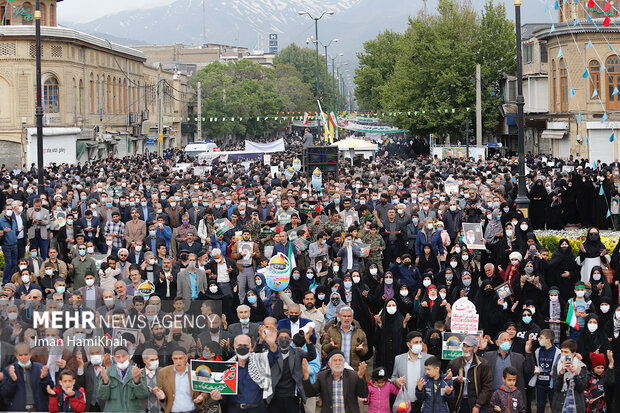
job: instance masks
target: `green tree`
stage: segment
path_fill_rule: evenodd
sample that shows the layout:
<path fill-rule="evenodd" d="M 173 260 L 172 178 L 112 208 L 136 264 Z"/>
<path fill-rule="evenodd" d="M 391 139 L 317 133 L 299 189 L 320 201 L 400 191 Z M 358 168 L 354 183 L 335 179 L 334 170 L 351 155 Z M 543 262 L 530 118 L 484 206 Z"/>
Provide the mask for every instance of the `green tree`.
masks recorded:
<path fill-rule="evenodd" d="M 515 42 L 514 25 L 506 17 L 505 7 L 488 0 L 480 17 L 468 2 L 456 0 L 440 0 L 436 15 L 422 14 L 409 21 L 409 26 L 404 34 L 396 36 L 384 33 L 369 44 L 356 76 L 356 86 L 362 90 L 355 93 L 362 105 L 377 105 L 367 108 L 389 112 L 400 112 L 397 116 L 389 118 L 400 127 L 411 130 L 413 134 L 424 135 L 430 133 L 449 134 L 458 140 L 465 135 L 465 118 L 470 115 L 470 128 L 475 129 L 475 64 L 481 64 L 483 92 L 483 129 L 490 130 L 497 126 L 499 119 L 498 105 L 501 101 L 499 87 L 503 74 L 513 72 L 515 65 L 514 58 Z"/>
<path fill-rule="evenodd" d="M 202 89 L 202 112 L 207 121 L 203 123 L 203 131 L 207 136 L 218 137 L 229 135 L 240 137 L 253 137 L 266 135 L 282 128 L 282 119 L 275 120 L 273 115 L 279 112 L 296 112 L 308 110 L 312 103 L 312 95 L 307 84 L 303 83 L 301 74 L 292 66 L 284 65 L 268 68 L 247 59 L 225 65 L 215 62 L 200 70 L 192 80 L 193 85 L 200 80 Z"/>
<path fill-rule="evenodd" d="M 379 34 L 377 38 L 364 42 L 364 52 L 357 54 L 359 63 L 355 75 L 355 81 L 356 85 L 355 96 L 362 110 L 373 110 L 381 107 L 381 96 L 384 85 L 393 73 L 395 64 L 400 51 L 400 42 L 403 34 L 387 30 L 383 33 Z"/>

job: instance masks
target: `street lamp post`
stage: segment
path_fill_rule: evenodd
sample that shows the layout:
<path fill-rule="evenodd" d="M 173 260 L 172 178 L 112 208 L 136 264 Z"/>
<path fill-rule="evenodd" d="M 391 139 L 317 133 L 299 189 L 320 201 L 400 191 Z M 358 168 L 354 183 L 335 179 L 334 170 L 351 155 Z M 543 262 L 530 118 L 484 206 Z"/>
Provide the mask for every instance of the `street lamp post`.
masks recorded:
<path fill-rule="evenodd" d="M 332 87 L 334 98 L 333 100 L 334 104 L 334 108 L 337 112 L 339 109 L 339 87 L 337 88 L 336 86 L 337 76 L 334 75 L 336 74 L 335 67 L 335 60 L 339 57 L 345 56 L 344 55 L 344 53 L 339 53 L 337 56 L 331 57 L 332 63 Z"/>
<path fill-rule="evenodd" d="M 318 21 L 326 15 L 333 15 L 335 11 L 326 11 L 322 13 L 319 17 L 315 17 L 307 11 L 299 11 L 297 14 L 301 16 L 306 15 L 315 21 L 315 37 L 316 61 L 316 96 L 319 100 L 319 84 L 320 80 L 319 71 L 319 49 L 318 26 Z M 320 123 L 317 119 L 317 137 L 320 136 Z"/>
<path fill-rule="evenodd" d="M 326 93 L 326 97 L 325 101 L 326 111 L 328 114 L 330 111 L 330 106 L 329 83 L 329 75 L 328 64 L 329 60 L 328 55 L 328 48 L 332 43 L 336 43 L 340 40 L 336 38 L 337 39 L 332 39 L 329 43 L 325 44 L 321 43 L 321 44 L 325 49 L 326 75 L 325 79 Z"/>
<path fill-rule="evenodd" d="M 36 58 L 36 106 L 35 111 L 37 135 L 37 165 L 38 193 L 40 197 L 44 193 L 45 189 L 43 174 L 43 121 L 42 86 L 41 51 L 41 17 L 40 0 L 36 0 L 34 17 L 35 19 L 35 36 Z"/>
<path fill-rule="evenodd" d="M 516 47 L 517 83 L 517 93 L 516 102 L 518 113 L 518 118 L 517 122 L 518 130 L 518 149 L 519 153 L 518 162 L 518 195 L 515 201 L 518 210 L 520 210 L 525 218 L 528 218 L 528 212 L 529 200 L 526 191 L 525 173 L 524 120 L 524 103 L 522 77 L 523 77 L 522 68 L 522 52 L 521 29 L 521 18 L 520 14 L 521 0 L 514 0 L 515 10 Z"/>

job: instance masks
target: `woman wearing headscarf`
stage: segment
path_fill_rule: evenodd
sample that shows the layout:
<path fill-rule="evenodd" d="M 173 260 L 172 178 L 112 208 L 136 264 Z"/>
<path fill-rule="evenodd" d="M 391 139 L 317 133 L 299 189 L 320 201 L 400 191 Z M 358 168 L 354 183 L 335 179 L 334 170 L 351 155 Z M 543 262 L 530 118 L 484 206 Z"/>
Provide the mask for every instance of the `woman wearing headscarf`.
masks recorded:
<path fill-rule="evenodd" d="M 497 241 L 497 238 L 503 234 L 503 229 L 500 220 L 501 218 L 499 209 L 494 209 L 490 214 L 490 218 L 487 214 L 487 224 L 485 229 L 484 236 L 486 241 L 491 244 Z"/>
<path fill-rule="evenodd" d="M 613 310 L 613 303 L 612 299 L 606 296 L 601 297 L 597 308 L 595 313 L 599 318 L 599 325 L 605 332 L 608 337 L 612 337 L 613 330 L 612 326 L 614 313 Z"/>
<path fill-rule="evenodd" d="M 325 313 L 325 322 L 326 324 L 335 319 L 340 308 L 345 306 L 345 305 L 339 293 L 337 292 L 331 292 L 329 296 L 329 300 L 326 306 Z"/>
<path fill-rule="evenodd" d="M 367 336 L 371 336 L 373 332 L 373 328 L 371 314 L 365 298 L 362 294 L 362 292 L 358 285 L 353 282 L 351 275 L 347 274 L 343 278 L 343 282 L 338 291 L 345 304 L 354 310 L 355 319 L 359 322 L 360 326 Z"/>
<path fill-rule="evenodd" d="M 307 291 L 310 285 L 304 276 L 302 276 L 302 269 L 299 267 L 295 267 L 292 271 L 290 279 L 289 287 L 292 293 L 292 298 L 294 302 L 298 303 L 302 302 L 303 298 L 303 294 Z"/>
<path fill-rule="evenodd" d="M 418 269 L 422 274 L 430 270 L 433 274 L 437 274 L 440 268 L 439 263 L 438 257 L 433 252 L 430 244 L 424 244 L 422 253 L 417 259 L 417 263 Z"/>
<path fill-rule="evenodd" d="M 436 284 L 445 286 L 447 291 L 447 299 L 452 305 L 453 290 L 461 287 L 460 279 L 455 276 L 455 270 L 451 267 L 447 266 L 445 270 L 439 273 L 435 278 Z"/>
<path fill-rule="evenodd" d="M 452 303 L 462 297 L 467 297 L 470 301 L 474 301 L 478 291 L 478 284 L 473 281 L 472 275 L 468 272 L 464 271 L 461 277 L 461 282 L 458 287 L 454 287 L 452 294 Z"/>
<path fill-rule="evenodd" d="M 374 337 L 376 352 L 375 365 L 384 367 L 388 376 L 391 376 L 394 364 L 395 357 L 405 351 L 405 338 L 408 332 L 407 325 L 407 320 L 398 310 L 396 301 L 392 298 L 387 300 L 381 314 L 375 317 L 376 323 L 375 334 L 370 337 Z"/>
<path fill-rule="evenodd" d="M 591 289 L 590 299 L 592 302 L 592 304 L 596 309 L 600 303 L 601 297 L 611 297 L 612 292 L 610 287 L 605 276 L 601 267 L 597 266 L 592 268 L 589 282 Z"/>
<path fill-rule="evenodd" d="M 243 304 L 250 306 L 250 321 L 255 323 L 262 322 L 269 315 L 266 307 L 261 299 L 259 299 L 258 293 L 254 289 L 250 289 L 252 290 L 247 291 L 245 299 Z"/>
<path fill-rule="evenodd" d="M 397 286 L 397 292 L 395 292 L 394 299 L 397 304 L 398 310 L 403 317 L 406 317 L 408 313 L 410 316 L 408 322 L 410 330 L 416 329 L 417 318 L 416 315 L 419 307 L 419 303 L 416 299 L 412 294 L 409 288 L 406 284 L 401 284 Z"/>
<path fill-rule="evenodd" d="M 371 263 L 366 270 L 362 280 L 368 287 L 371 292 L 375 290 L 380 284 L 384 274 L 380 272 L 377 263 Z"/>
<path fill-rule="evenodd" d="M 549 188 L 549 192 L 547 199 L 546 221 L 547 229 L 560 230 L 564 229 L 565 225 L 565 219 L 563 215 L 563 189 L 558 186 L 551 188 L 550 183 L 546 183 L 548 190 Z"/>
<path fill-rule="evenodd" d="M 322 285 L 318 285 L 315 291 L 315 308 L 320 309 L 321 309 L 324 304 L 327 305 L 329 298 L 328 288 L 326 286 Z"/>
<path fill-rule="evenodd" d="M 540 326 L 533 321 L 533 312 L 528 308 L 524 308 L 521 313 L 521 320 L 516 323 L 517 333 L 513 341 L 513 345 L 512 350 L 520 354 L 525 355 L 525 344 L 531 336 L 534 343 L 538 339 L 538 335 L 541 330 Z"/>
<path fill-rule="evenodd" d="M 264 275 L 260 273 L 256 273 L 255 278 L 255 287 L 254 289 L 265 306 L 270 314 L 271 312 L 272 298 L 272 290 L 267 286 L 266 281 Z"/>
<path fill-rule="evenodd" d="M 559 243 L 557 249 L 552 256 L 549 264 L 547 278 L 547 283 L 557 286 L 560 294 L 561 300 L 566 301 L 573 296 L 573 289 L 576 282 L 580 279 L 579 268 L 575 261 L 575 257 L 569 242 L 567 238 L 562 238 Z"/>
<path fill-rule="evenodd" d="M 394 275 L 388 270 L 383 276 L 379 284 L 371 294 L 370 303 L 371 310 L 374 314 L 378 314 L 380 310 L 384 307 L 386 300 L 395 296 Z"/>
<path fill-rule="evenodd" d="M 538 179 L 530 189 L 527 197 L 530 199 L 529 210 L 529 215 L 531 218 L 533 229 L 545 229 L 545 211 L 547 199 L 547 193 L 541 179 Z"/>
<path fill-rule="evenodd" d="M 532 300 L 536 308 L 543 303 L 545 298 L 544 293 L 546 290 L 546 285 L 542 276 L 536 273 L 536 271 L 533 260 L 527 260 L 522 262 L 523 270 L 523 274 L 514 278 L 512 284 L 513 298 L 523 304 L 525 303 L 525 300 Z"/>
<path fill-rule="evenodd" d="M 585 283 L 589 282 L 592 268 L 596 266 L 602 267 L 602 265 L 610 262 L 610 258 L 605 247 L 600 239 L 600 233 L 597 227 L 591 227 L 588 231 L 586 239 L 580 246 L 580 253 L 576 260 L 576 263 L 581 266 L 581 280 Z"/>
<path fill-rule="evenodd" d="M 611 349 L 609 339 L 604 330 L 603 326 L 599 325 L 599 317 L 595 314 L 589 314 L 585 319 L 585 324 L 586 328 L 580 333 L 577 341 L 578 347 L 578 351 L 582 356 L 582 361 L 587 365 L 589 370 L 591 368 L 590 353 L 597 351 L 605 356 L 607 351 Z"/>
<path fill-rule="evenodd" d="M 437 287 L 434 285 L 429 285 L 426 296 L 421 299 L 418 315 L 417 329 L 422 332 L 429 328 L 434 327 L 436 321 L 444 321 L 447 316 L 447 307 L 449 304 L 447 300 L 443 300 L 439 297 Z"/>
<path fill-rule="evenodd" d="M 499 299 L 495 290 L 492 285 L 490 280 L 485 280 L 482 283 L 474 302 L 476 306 L 479 317 L 479 327 L 485 334 L 495 338 L 501 330 L 503 325 L 508 321 L 510 313 L 509 302 L 504 307 L 504 300 Z"/>
<path fill-rule="evenodd" d="M 228 320 L 232 320 L 234 316 L 231 296 L 225 296 L 215 280 L 209 280 L 207 288 L 201 297 L 205 300 L 216 302 L 220 303 L 222 314 L 226 315 Z"/>
<path fill-rule="evenodd" d="M 520 245 L 517 239 L 512 222 L 508 222 L 505 226 L 504 233 L 499 237 L 495 243 L 486 242 L 486 247 L 493 252 L 495 259 L 495 265 L 505 268 L 508 266 L 509 260 L 509 256 L 513 251 L 517 253 L 520 249 Z"/>

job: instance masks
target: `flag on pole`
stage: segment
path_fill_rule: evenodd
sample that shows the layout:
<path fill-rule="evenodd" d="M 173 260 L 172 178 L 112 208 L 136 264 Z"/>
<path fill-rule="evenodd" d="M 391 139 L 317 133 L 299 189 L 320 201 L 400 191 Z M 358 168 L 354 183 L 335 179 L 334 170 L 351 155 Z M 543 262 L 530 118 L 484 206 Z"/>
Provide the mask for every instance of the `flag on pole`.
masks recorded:
<path fill-rule="evenodd" d="M 290 271 L 289 276 L 292 274 L 293 268 L 295 268 L 297 267 L 295 257 L 295 255 L 293 251 L 293 246 L 291 242 L 289 242 L 289 249 L 288 253 L 289 267 Z"/>
<path fill-rule="evenodd" d="M 565 323 L 568 325 L 572 328 L 576 330 L 579 330 L 579 326 L 575 312 L 573 299 L 571 298 L 569 301 L 567 314 Z"/>
<path fill-rule="evenodd" d="M 333 111 L 328 114 L 328 115 L 330 123 L 332 127 L 336 127 L 337 125 L 337 119 L 336 115 Z"/>
<path fill-rule="evenodd" d="M 600 185 L 599 196 L 603 196 L 604 194 L 604 189 L 602 184 Z"/>
<path fill-rule="evenodd" d="M 303 118 L 304 125 L 308 125 L 309 120 L 309 116 L 307 112 L 305 112 L 304 115 L 304 120 Z"/>

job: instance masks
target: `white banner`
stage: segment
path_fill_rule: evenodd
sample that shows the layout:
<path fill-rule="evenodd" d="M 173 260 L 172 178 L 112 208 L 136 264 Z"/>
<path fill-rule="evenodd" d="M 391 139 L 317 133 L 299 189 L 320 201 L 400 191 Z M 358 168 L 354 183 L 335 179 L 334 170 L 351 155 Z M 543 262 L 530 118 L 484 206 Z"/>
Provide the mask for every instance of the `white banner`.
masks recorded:
<path fill-rule="evenodd" d="M 252 152 L 272 153 L 275 152 L 284 152 L 285 150 L 284 137 L 270 143 L 263 144 L 245 140 L 245 151 Z"/>

